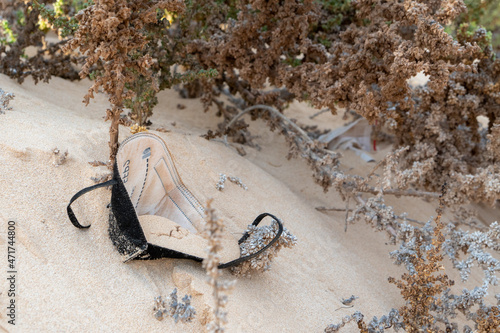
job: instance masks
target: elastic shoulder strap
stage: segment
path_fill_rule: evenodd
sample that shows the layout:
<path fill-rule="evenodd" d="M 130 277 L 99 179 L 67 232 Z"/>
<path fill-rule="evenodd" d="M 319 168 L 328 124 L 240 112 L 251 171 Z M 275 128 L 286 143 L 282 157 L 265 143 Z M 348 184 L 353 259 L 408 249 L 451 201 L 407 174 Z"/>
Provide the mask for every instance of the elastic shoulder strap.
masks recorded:
<path fill-rule="evenodd" d="M 76 200 L 83 195 L 89 192 L 98 188 L 109 186 L 116 184 L 117 184 L 117 180 L 113 179 L 112 178 L 111 180 L 95 185 L 85 188 L 76 193 L 71 199 L 67 207 L 67 213 L 70 220 L 75 227 L 82 229 L 89 228 L 90 226 L 91 225 L 85 226 L 81 225 L 79 222 L 70 206 Z"/>

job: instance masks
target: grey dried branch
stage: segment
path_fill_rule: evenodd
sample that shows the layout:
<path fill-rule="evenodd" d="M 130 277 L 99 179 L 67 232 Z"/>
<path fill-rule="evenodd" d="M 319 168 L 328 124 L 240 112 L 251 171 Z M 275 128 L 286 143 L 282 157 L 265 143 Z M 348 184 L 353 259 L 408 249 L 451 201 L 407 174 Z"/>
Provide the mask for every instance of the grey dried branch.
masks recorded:
<path fill-rule="evenodd" d="M 351 305 L 351 303 L 355 301 L 355 300 L 359 298 L 360 297 L 354 296 L 356 295 L 351 295 L 349 298 L 343 299 L 341 301 L 342 304 L 347 305 Z"/>
<path fill-rule="evenodd" d="M 226 128 L 228 129 L 242 116 L 250 111 L 260 109 L 265 110 L 271 112 L 275 116 L 276 116 L 289 125 L 308 143 L 312 144 L 313 142 L 309 137 L 307 133 L 305 132 L 298 126 L 292 121 L 286 117 L 284 115 L 274 108 L 266 105 L 255 105 L 250 107 L 249 107 L 242 111 L 237 115 L 227 124 Z"/>

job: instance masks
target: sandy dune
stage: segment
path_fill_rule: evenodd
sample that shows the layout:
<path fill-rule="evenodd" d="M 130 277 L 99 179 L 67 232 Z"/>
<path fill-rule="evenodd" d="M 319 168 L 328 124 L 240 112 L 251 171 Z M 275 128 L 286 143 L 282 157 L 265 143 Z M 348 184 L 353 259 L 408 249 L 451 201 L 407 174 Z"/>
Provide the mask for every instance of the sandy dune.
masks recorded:
<path fill-rule="evenodd" d="M 0 313 L 0 329 L 18 332 L 201 332 L 213 301 L 204 271 L 198 263 L 168 259 L 123 264 L 107 235 L 109 191 L 101 189 L 83 197 L 74 206 L 82 223 L 92 223 L 92 228 L 82 231 L 73 227 L 66 216 L 66 206 L 72 195 L 82 188 L 94 184 L 90 178 L 108 173 L 105 167 L 92 167 L 86 162 L 107 159 L 108 124 L 102 120 L 109 103 L 102 94 L 86 108 L 81 101 L 89 85 L 88 81 L 74 83 L 55 78 L 48 84 L 35 85 L 28 79 L 22 86 L 0 74 L 0 87 L 16 95 L 11 110 L 0 116 L 0 248 L 6 248 L 6 222 L 12 218 L 17 222 L 18 294 L 17 324 L 14 330 L 6 322 L 5 310 Z M 344 233 L 344 212 L 324 214 L 314 209 L 318 206 L 341 207 L 345 205 L 333 191 L 326 194 L 313 182 L 307 165 L 301 160 L 285 160 L 287 149 L 282 137 L 268 131 L 261 121 L 251 123 L 251 131 L 262 136 L 255 140 L 261 145 L 261 151 L 244 146 L 247 156 L 241 157 L 235 149 L 216 141 L 207 141 L 199 136 L 219 121 L 210 113 L 203 113 L 200 101 L 180 99 L 175 91 L 162 92 L 153 120 L 153 129 L 161 126 L 171 130 L 165 134 L 151 130 L 163 138 L 176 158 L 177 167 L 184 182 L 202 203 L 214 197 L 213 205 L 235 239 L 259 213 L 269 212 L 281 217 L 288 229 L 298 237 L 298 245 L 290 250 L 284 248 L 269 272 L 238 280 L 228 303 L 228 332 L 321 332 L 328 325 L 357 310 L 369 318 L 386 314 L 392 308 L 404 304 L 397 288 L 386 281 L 389 276 L 399 277 L 405 269 L 393 265 L 388 253 L 396 247 L 387 244 L 387 237 L 362 223 L 351 225 Z M 153 299 L 159 295 L 167 296 L 176 286 L 180 296 L 191 294 L 198 314 L 192 324 L 175 323 L 170 317 L 159 323 L 152 315 Z M 415 198 L 391 199 L 398 212 L 407 211 L 411 217 L 424 221 L 434 214 L 435 205 Z M 320 123 L 323 128 L 339 126 L 343 121 L 325 113 L 314 120 L 307 119 L 315 111 L 301 104 L 293 104 L 286 114 L 308 124 Z M 366 164 L 351 152 L 345 152 L 343 168 L 362 175 L 368 173 L 374 164 Z M 240 177 L 248 187 L 247 192 L 230 182 L 222 192 L 215 189 L 220 173 Z M 67 162 L 57 167 L 52 164 L 52 149 L 57 148 L 68 153 Z M 498 211 L 479 207 L 480 218 L 487 222 L 493 222 Z M 342 309 L 340 300 L 354 294 L 358 297 L 353 308 Z M 2 278 L 0 307 L 6 308 L 6 280 Z M 379 160 L 390 147 L 382 147 L 374 156 Z M 130 135 L 129 128 L 121 127 L 120 140 Z M 234 279 L 230 272 L 224 272 L 223 278 Z M 343 332 L 358 331 L 349 325 Z M 472 282 L 481 280 L 481 275 L 471 277 Z M 182 110 L 176 109 L 179 102 L 187 107 Z"/>

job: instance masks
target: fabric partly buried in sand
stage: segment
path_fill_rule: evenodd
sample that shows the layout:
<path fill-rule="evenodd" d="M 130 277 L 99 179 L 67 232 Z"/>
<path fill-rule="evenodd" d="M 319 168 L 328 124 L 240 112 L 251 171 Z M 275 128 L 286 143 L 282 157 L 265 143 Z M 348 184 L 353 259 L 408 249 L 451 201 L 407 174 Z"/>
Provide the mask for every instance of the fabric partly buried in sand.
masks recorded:
<path fill-rule="evenodd" d="M 139 217 L 140 224 L 149 243 L 181 252 L 202 258 L 206 256 L 206 250 L 208 247 L 208 241 L 199 234 L 192 233 L 171 220 L 160 216 L 152 215 L 143 215 Z M 240 256 L 240 249 L 237 240 L 231 235 L 225 234 L 220 241 L 224 244 L 219 254 L 221 262 L 228 262 Z"/>
<path fill-rule="evenodd" d="M 110 181 L 81 190 L 72 198 L 68 207 L 68 215 L 72 223 L 79 228 L 87 228 L 79 223 L 70 206 L 80 196 L 96 188 L 112 184 L 112 193 L 109 218 L 110 223 L 109 232 L 110 238 L 117 249 L 125 258 L 125 262 L 136 259 L 151 259 L 168 258 L 189 259 L 197 261 L 203 261 L 208 243 L 200 234 L 205 226 L 203 215 L 205 210 L 201 204 L 183 183 L 175 167 L 173 158 L 164 141 L 156 135 L 142 132 L 127 138 L 122 144 L 117 154 L 114 166 L 114 177 Z M 242 244 L 241 253 L 246 251 L 245 242 L 250 236 L 250 228 L 238 241 L 228 233 L 219 238 L 223 251 L 219 255 L 221 263 L 218 268 L 234 267 L 252 259 L 259 261 L 272 246 L 274 254 L 280 247 L 278 242 L 284 231 L 281 221 L 272 214 L 262 213 L 252 222 L 253 230 L 258 230 L 257 225 L 268 215 L 278 227 L 271 239 L 251 253 L 241 256 L 238 244 Z"/>

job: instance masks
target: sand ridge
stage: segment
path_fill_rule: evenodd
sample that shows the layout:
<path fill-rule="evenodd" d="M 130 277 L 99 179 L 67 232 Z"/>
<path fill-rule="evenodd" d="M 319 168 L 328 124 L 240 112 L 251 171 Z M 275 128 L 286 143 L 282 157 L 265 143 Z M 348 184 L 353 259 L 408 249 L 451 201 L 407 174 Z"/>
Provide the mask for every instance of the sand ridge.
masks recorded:
<path fill-rule="evenodd" d="M 11 110 L 0 116 L 0 247 L 6 244 L 5 227 L 8 219 L 17 220 L 19 269 L 18 322 L 14 331 L 25 332 L 202 332 L 213 299 L 200 263 L 178 260 L 137 261 L 124 264 L 108 237 L 107 207 L 111 193 L 103 188 L 81 197 L 74 209 L 82 224 L 93 224 L 87 231 L 73 228 L 66 215 L 66 206 L 72 195 L 82 188 L 94 184 L 89 178 L 107 173 L 106 168 L 89 166 L 88 161 L 107 159 L 108 124 L 102 121 L 108 105 L 105 96 L 99 95 L 86 109 L 81 101 L 89 84 L 88 80 L 74 83 L 55 78 L 48 85 L 41 83 L 36 86 L 28 79 L 22 86 L 0 74 L 1 88 L 16 95 Z M 259 135 L 261 151 L 244 146 L 247 156 L 240 156 L 234 149 L 216 141 L 208 141 L 198 136 L 210 128 L 215 128 L 218 121 L 212 114 L 203 113 L 200 101 L 180 99 L 175 91 L 161 92 L 152 123 L 170 129 L 168 133 L 152 132 L 162 137 L 168 145 L 183 181 L 202 203 L 211 198 L 219 216 L 223 219 L 227 231 L 237 239 L 259 213 L 269 212 L 281 218 L 287 228 L 298 237 L 298 245 L 291 250 L 283 249 L 269 272 L 238 280 L 228 303 L 228 332 L 321 332 L 328 325 L 357 310 L 369 317 L 385 315 L 391 307 L 400 307 L 403 302 L 396 287 L 387 284 L 387 276 L 401 276 L 403 268 L 393 266 L 388 253 L 396 247 L 387 244 L 386 236 L 361 223 L 351 226 L 344 233 L 344 213 L 323 214 L 314 207 L 344 205 L 334 190 L 324 195 L 321 188 L 313 183 L 308 166 L 301 160 L 286 160 L 286 146 L 282 137 L 268 131 L 259 121 L 252 123 L 250 130 Z M 167 296 L 176 286 L 180 296 L 190 293 L 198 315 L 192 324 L 176 324 L 169 318 L 160 323 L 152 316 L 153 300 L 157 295 Z M 405 209 L 415 218 L 425 221 L 434 214 L 434 205 L 418 199 L 393 200 L 395 208 Z M 222 192 L 214 188 L 221 172 L 241 178 L 248 187 L 248 192 L 230 183 Z M 367 173 L 373 165 L 364 165 L 354 154 L 345 151 L 344 168 Z M 288 115 L 308 123 L 307 116 L 315 112 L 303 105 L 293 102 Z M 52 151 L 55 147 L 68 152 L 67 162 L 57 167 L 51 163 Z M 340 116 L 320 115 L 324 127 L 343 124 Z M 341 305 L 340 300 L 353 294 L 359 297 L 353 308 L 337 310 Z M 120 127 L 120 141 L 130 135 L 128 128 Z M 9 330 L 3 312 L 0 316 L 0 326 Z M 380 159 L 389 147 L 382 148 L 375 158 Z M 178 103 L 187 106 L 181 112 L 176 107 Z M 234 279 L 229 272 L 224 272 L 223 278 Z M 344 332 L 357 331 L 347 326 Z M 2 296 L 0 306 L 7 306 Z M 4 291 L 6 280 L 0 286 Z"/>

